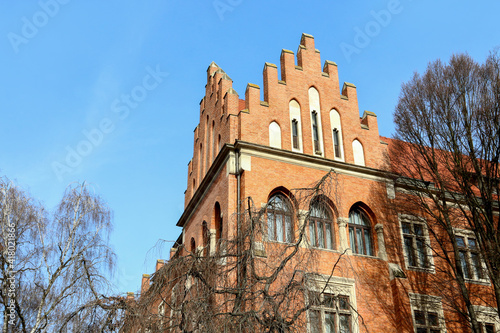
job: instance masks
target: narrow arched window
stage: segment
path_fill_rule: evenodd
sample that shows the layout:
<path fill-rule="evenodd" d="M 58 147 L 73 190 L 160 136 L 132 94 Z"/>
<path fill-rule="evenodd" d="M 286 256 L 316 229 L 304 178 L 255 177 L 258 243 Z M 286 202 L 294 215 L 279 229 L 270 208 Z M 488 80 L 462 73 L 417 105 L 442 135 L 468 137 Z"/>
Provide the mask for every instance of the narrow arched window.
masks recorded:
<path fill-rule="evenodd" d="M 220 205 L 217 201 L 214 208 L 214 220 L 215 218 L 214 224 L 216 233 L 215 236 L 216 244 L 216 248 L 219 249 L 219 244 L 223 234 L 223 220 Z"/>
<path fill-rule="evenodd" d="M 279 124 L 274 121 L 270 123 L 269 128 L 269 145 L 272 147 L 277 148 L 281 148 L 281 130 Z"/>
<path fill-rule="evenodd" d="M 311 246 L 320 248 L 333 249 L 334 247 L 333 226 L 332 221 L 332 216 L 329 210 L 325 204 L 317 200 L 316 200 L 310 205 L 309 220 L 309 230 L 310 242 Z"/>
<path fill-rule="evenodd" d="M 342 133 L 341 125 L 340 116 L 337 110 L 333 109 L 330 112 L 330 119 L 332 131 L 332 136 L 334 152 L 334 158 L 338 160 L 343 160 L 343 156 Z"/>
<path fill-rule="evenodd" d="M 319 139 L 318 119 L 318 116 L 316 111 L 312 111 L 311 115 L 312 119 L 313 140 L 314 144 L 314 152 L 317 153 L 321 153 Z"/>
<path fill-rule="evenodd" d="M 349 230 L 350 246 L 353 253 L 368 255 L 373 255 L 372 241 L 371 230 L 371 226 L 370 221 L 365 213 L 361 209 L 357 208 L 351 211 L 349 217 Z"/>
<path fill-rule="evenodd" d="M 341 158 L 340 142 L 339 137 L 339 130 L 336 128 L 334 128 L 332 133 L 333 137 L 334 150 L 334 154 L 336 158 Z"/>
<path fill-rule="evenodd" d="M 292 99 L 289 103 L 289 109 L 291 125 L 292 145 L 292 150 L 295 151 L 301 152 L 302 150 L 301 124 L 301 110 L 300 106 L 296 100 Z"/>
<path fill-rule="evenodd" d="M 354 160 L 354 164 L 365 166 L 364 151 L 361 142 L 356 139 L 352 142 Z"/>
<path fill-rule="evenodd" d="M 216 137 L 215 126 L 215 121 L 212 121 L 212 125 L 211 129 L 212 135 L 212 161 L 215 160 L 215 156 L 216 157 L 218 152 L 217 147 Z"/>
<path fill-rule="evenodd" d="M 277 194 L 272 196 L 268 203 L 267 208 L 268 236 L 268 240 L 283 242 L 293 242 L 292 214 L 292 210 L 289 202 L 283 194 Z"/>
<path fill-rule="evenodd" d="M 194 239 L 195 238 L 191 238 L 190 245 L 190 249 L 192 253 L 195 253 L 196 247 L 196 243 Z"/>
<path fill-rule="evenodd" d="M 309 101 L 309 105 L 311 117 L 311 124 L 313 147 L 313 153 L 317 155 L 322 155 L 323 147 L 323 140 L 321 120 L 321 115 L 320 96 L 318 91 L 314 87 L 310 87 L 308 91 Z"/>
<path fill-rule="evenodd" d="M 207 222 L 205 221 L 203 221 L 202 226 L 203 246 L 203 254 L 204 256 L 208 256 L 210 253 L 210 235 L 209 230 L 207 226 Z"/>

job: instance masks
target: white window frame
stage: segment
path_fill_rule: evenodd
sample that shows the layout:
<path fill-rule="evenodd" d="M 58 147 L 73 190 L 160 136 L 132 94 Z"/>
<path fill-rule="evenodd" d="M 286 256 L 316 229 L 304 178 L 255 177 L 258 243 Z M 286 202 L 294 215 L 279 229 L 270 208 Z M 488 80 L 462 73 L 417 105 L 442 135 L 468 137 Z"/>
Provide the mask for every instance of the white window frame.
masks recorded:
<path fill-rule="evenodd" d="M 313 155 L 318 156 L 325 156 L 325 151 L 323 141 L 322 120 L 321 113 L 320 98 L 319 91 L 313 86 L 311 86 L 308 91 L 310 109 L 309 114 L 311 125 L 311 139 L 312 145 Z M 318 137 L 319 152 L 316 152 L 314 146 L 313 113 L 314 111 L 316 114 Z"/>
<path fill-rule="evenodd" d="M 336 296 L 345 296 L 349 298 L 349 304 L 351 308 L 351 333 L 359 333 L 358 317 L 356 295 L 355 284 L 355 280 L 353 279 L 317 274 L 307 274 L 307 288 L 309 291 L 330 294 Z M 311 328 L 309 316 L 309 312 L 307 312 L 307 332 L 311 333 Z M 322 321 L 324 322 L 324 311 L 321 312 Z M 306 292 L 305 300 L 308 305 L 308 296 Z M 336 321 L 337 328 L 338 330 L 338 321 Z"/>
<path fill-rule="evenodd" d="M 334 108 L 330 111 L 331 134 L 332 138 L 333 155 L 334 159 L 334 160 L 343 161 L 345 161 L 345 156 L 343 144 L 343 137 L 341 123 L 340 115 L 338 111 Z M 335 156 L 335 141 L 333 133 L 334 130 L 337 130 L 338 134 L 338 140 L 340 153 L 340 157 Z"/>
<path fill-rule="evenodd" d="M 406 269 L 416 271 L 421 271 L 435 274 L 435 267 L 432 252 L 432 248 L 430 242 L 430 238 L 426 220 L 424 218 L 411 215 L 403 214 L 398 214 L 401 241 L 404 257 Z M 428 267 L 414 266 L 410 266 L 409 263 L 408 253 L 406 251 L 404 241 L 404 236 L 402 222 L 413 224 L 418 224 L 423 226 L 423 230 L 424 236 L 426 243 L 426 253 L 428 260 Z M 412 251 L 416 251 L 415 247 Z"/>
<path fill-rule="evenodd" d="M 415 311 L 428 312 L 433 312 L 437 313 L 438 317 L 439 327 L 438 327 L 441 331 L 441 333 L 447 333 L 446 326 L 442 304 L 441 297 L 413 293 L 409 293 L 410 304 L 411 308 L 411 312 L 413 327 L 415 333 L 417 332 L 416 322 L 414 313 Z"/>
<path fill-rule="evenodd" d="M 496 333 L 500 333 L 500 319 L 498 315 L 498 313 L 495 308 L 492 307 L 482 306 L 473 305 L 474 309 L 476 312 L 477 317 L 478 321 L 482 327 L 482 328 L 486 333 L 484 325 L 487 324 L 493 324 L 494 326 L 494 330 Z"/>
<path fill-rule="evenodd" d="M 471 230 L 462 229 L 454 228 L 454 235 L 456 236 L 463 237 L 466 244 L 467 254 L 466 260 L 469 267 L 472 267 L 473 263 L 471 257 L 468 242 L 468 238 L 472 238 L 476 239 L 477 244 L 477 240 L 473 231 Z M 466 282 L 480 284 L 491 284 L 487 275 L 487 268 L 485 263 L 479 250 L 478 253 L 480 259 L 481 267 L 483 274 L 483 278 L 478 278 L 474 276 L 473 278 L 468 278 L 464 276 Z"/>

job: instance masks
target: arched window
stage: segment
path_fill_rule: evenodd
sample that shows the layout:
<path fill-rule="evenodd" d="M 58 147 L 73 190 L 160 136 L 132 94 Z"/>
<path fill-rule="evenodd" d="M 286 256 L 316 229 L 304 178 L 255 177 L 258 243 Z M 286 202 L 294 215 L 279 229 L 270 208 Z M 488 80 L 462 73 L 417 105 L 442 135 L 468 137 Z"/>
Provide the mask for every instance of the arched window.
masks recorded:
<path fill-rule="evenodd" d="M 220 205 L 217 201 L 214 208 L 214 223 L 216 234 L 215 236 L 217 249 L 219 247 L 220 239 L 222 238 L 223 232 L 223 219 L 221 211 Z"/>
<path fill-rule="evenodd" d="M 355 208 L 350 212 L 349 219 L 349 228 L 350 246 L 353 253 L 368 255 L 373 255 L 372 241 L 371 230 L 371 225 L 369 220 L 367 216 L 361 209 Z"/>
<path fill-rule="evenodd" d="M 205 221 L 203 221 L 202 226 L 203 246 L 203 254 L 204 256 L 208 256 L 210 253 L 210 235 L 209 230 L 207 226 L 207 222 Z"/>
<path fill-rule="evenodd" d="M 332 136 L 334 152 L 334 158 L 339 160 L 343 160 L 343 155 L 342 134 L 340 116 L 337 110 L 333 109 L 330 112 L 330 119 L 332 131 Z"/>
<path fill-rule="evenodd" d="M 279 124 L 274 121 L 270 123 L 269 128 L 269 145 L 272 147 L 277 148 L 281 148 L 281 130 Z"/>
<path fill-rule="evenodd" d="M 320 98 L 319 93 L 314 87 L 310 87 L 308 91 L 309 98 L 309 102 L 311 118 L 311 125 L 313 145 L 313 153 L 317 155 L 322 155 L 323 147 L 323 143 L 321 119 L 321 113 Z"/>
<path fill-rule="evenodd" d="M 354 164 L 365 166 L 364 153 L 363 147 L 361 143 L 361 142 L 356 139 L 352 142 L 352 143 L 354 159 Z"/>
<path fill-rule="evenodd" d="M 203 146 L 200 142 L 199 151 L 199 174 L 200 184 L 203 176 Z"/>
<path fill-rule="evenodd" d="M 192 237 L 190 241 L 190 251 L 193 253 L 195 253 L 196 249 L 196 244 L 194 238 Z"/>
<path fill-rule="evenodd" d="M 215 121 L 212 121 L 212 125 L 211 129 L 212 135 L 212 161 L 216 159 L 215 158 L 218 152 L 217 147 L 216 137 L 215 126 Z"/>
<path fill-rule="evenodd" d="M 292 145 L 292 150 L 295 151 L 302 152 L 302 147 L 301 124 L 301 113 L 300 106 L 297 101 L 293 99 L 289 103 L 289 109 L 291 125 Z"/>
<path fill-rule="evenodd" d="M 329 210 L 325 204 L 319 201 L 315 200 L 310 206 L 309 219 L 309 229 L 311 246 L 320 248 L 333 249 L 334 247 L 333 229 L 332 220 L 332 216 Z"/>
<path fill-rule="evenodd" d="M 272 196 L 268 203 L 267 210 L 268 234 L 268 239 L 270 240 L 282 242 L 293 242 L 292 214 L 292 210 L 289 202 L 283 194 L 277 194 Z"/>

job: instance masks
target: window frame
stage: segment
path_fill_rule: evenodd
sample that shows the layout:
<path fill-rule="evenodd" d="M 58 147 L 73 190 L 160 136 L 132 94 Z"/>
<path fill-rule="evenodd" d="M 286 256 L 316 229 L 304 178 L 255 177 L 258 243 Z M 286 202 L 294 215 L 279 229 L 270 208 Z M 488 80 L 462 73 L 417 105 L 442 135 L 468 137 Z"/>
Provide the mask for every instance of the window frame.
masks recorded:
<path fill-rule="evenodd" d="M 332 131 L 333 140 L 334 154 L 334 158 L 341 159 L 342 159 L 342 155 L 340 141 L 339 134 L 340 136 L 340 131 L 336 128 L 335 127 Z"/>
<path fill-rule="evenodd" d="M 427 333 L 433 333 L 435 329 L 439 329 L 439 333 L 445 333 L 447 332 L 442 305 L 441 297 L 436 296 L 412 293 L 409 293 L 411 312 L 412 319 L 414 332 L 417 333 L 418 328 L 425 328 Z M 437 325 L 432 325 L 430 326 L 426 324 L 417 324 L 415 313 L 416 311 L 424 313 L 426 323 L 429 317 L 429 313 L 435 313 L 437 316 Z"/>
<path fill-rule="evenodd" d="M 314 154 L 320 155 L 322 154 L 320 140 L 320 132 L 319 134 L 320 128 L 318 118 L 319 114 L 316 110 L 312 110 L 311 113 L 312 136 L 313 142 L 313 146 Z"/>
<path fill-rule="evenodd" d="M 295 118 L 293 118 L 291 122 L 292 126 L 292 149 L 299 150 L 300 150 L 299 130 L 299 123 L 297 119 Z"/>
<path fill-rule="evenodd" d="M 398 216 L 402 246 L 405 263 L 407 269 L 417 271 L 422 271 L 431 273 L 435 273 L 435 269 L 429 233 L 427 226 L 426 220 L 423 218 L 411 215 L 402 214 L 398 214 Z M 427 265 L 418 263 L 415 265 L 410 265 L 410 256 L 407 252 L 405 241 L 407 237 L 412 237 L 412 256 L 419 262 L 417 239 L 421 239 L 424 240 L 425 250 Z M 410 234 L 404 233 L 403 223 L 410 224 L 413 231 L 415 230 L 415 225 L 418 225 L 422 227 L 423 235 Z"/>
<path fill-rule="evenodd" d="M 478 321 L 481 326 L 481 330 L 485 333 L 488 331 L 485 331 L 486 325 L 492 325 L 495 333 L 500 332 L 500 319 L 496 310 L 496 308 L 484 306 L 473 305 L 474 309 L 476 312 Z"/>
<path fill-rule="evenodd" d="M 291 202 L 285 194 L 281 193 L 276 193 L 271 195 L 267 203 L 266 209 L 267 231 L 266 235 L 268 241 L 284 243 L 294 243 L 294 230 L 293 207 Z M 273 206 L 272 202 L 276 198 L 281 198 L 281 201 L 288 210 L 276 209 Z M 281 217 L 281 229 L 282 235 L 280 240 L 278 237 L 278 231 L 277 216 Z M 271 225 L 269 220 L 270 216 L 273 216 L 273 226 L 272 230 L 273 238 L 271 239 L 270 227 Z M 287 239 L 287 230 L 289 231 L 290 239 Z M 287 225 L 287 221 L 290 223 Z"/>
<path fill-rule="evenodd" d="M 306 275 L 306 285 L 305 300 L 306 304 L 309 304 L 309 293 L 315 293 L 331 295 L 335 297 L 348 297 L 349 301 L 350 315 L 350 333 L 359 333 L 358 315 L 356 301 L 355 279 L 325 275 L 313 273 Z M 307 312 L 307 332 L 313 332 L 311 325 L 310 309 Z M 317 310 L 317 306 L 312 306 L 313 311 Z M 325 316 L 321 315 L 321 320 L 323 325 L 324 317 Z M 338 320 L 336 320 L 336 328 L 338 328 Z"/>
<path fill-rule="evenodd" d="M 335 233 L 333 219 L 333 215 L 327 204 L 314 199 L 310 206 L 308 222 L 309 240 L 311 247 L 321 249 L 332 250 L 336 250 Z M 313 216 L 312 214 L 313 208 L 318 210 L 320 212 L 324 213 L 325 216 Z M 328 242 L 327 231 L 327 225 L 331 226 L 330 227 L 330 243 L 331 247 L 327 246 Z M 322 236 L 322 246 L 320 246 L 319 241 L 319 230 L 321 230 Z M 314 240 L 312 236 L 312 230 L 314 230 Z M 319 229 L 319 225 L 321 225 L 321 229 Z"/>
<path fill-rule="evenodd" d="M 480 284 L 491 284 L 488 277 L 485 263 L 482 257 L 479 249 L 475 250 L 470 248 L 469 241 L 473 238 L 476 242 L 476 248 L 477 246 L 477 241 L 473 231 L 470 230 L 454 228 L 454 232 L 455 238 L 463 238 L 465 246 L 459 246 L 457 241 L 457 246 L 460 254 L 461 253 L 465 252 L 466 258 L 466 271 L 469 276 L 464 276 L 465 282 Z M 478 258 L 480 271 L 482 273 L 482 277 L 477 276 L 473 268 L 475 265 L 472 259 L 472 253 L 476 254 Z"/>
<path fill-rule="evenodd" d="M 371 221 L 365 211 L 359 207 L 355 207 L 349 212 L 348 235 L 349 239 L 350 247 L 352 254 L 374 257 L 374 244 L 372 230 Z M 357 212 L 359 212 L 360 217 L 365 217 L 368 225 L 357 224 L 351 222 L 351 215 Z M 359 252 L 358 245 L 357 234 L 358 234 L 357 230 L 361 230 L 361 240 L 363 247 L 364 253 Z M 366 244 L 366 232 L 368 232 L 370 242 L 369 247 Z M 351 233 L 351 228 L 354 230 L 352 234 L 354 235 L 354 245 L 353 247 Z"/>

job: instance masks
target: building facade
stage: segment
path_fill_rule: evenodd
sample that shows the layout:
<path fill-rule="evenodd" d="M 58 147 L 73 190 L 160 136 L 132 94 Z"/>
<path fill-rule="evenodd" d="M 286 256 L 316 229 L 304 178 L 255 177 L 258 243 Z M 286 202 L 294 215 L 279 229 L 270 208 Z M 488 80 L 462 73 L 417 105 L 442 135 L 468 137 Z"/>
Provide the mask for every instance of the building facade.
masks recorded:
<path fill-rule="evenodd" d="M 268 244 L 278 247 L 297 242 L 298 229 L 304 230 L 300 248 L 314 253 L 314 261 L 307 266 L 310 280 L 315 282 L 310 291 L 319 296 L 315 302 L 305 297 L 298 302 L 308 303 L 300 330 L 309 332 L 469 332 L 469 327 L 456 305 L 456 286 L 450 278 L 440 249 L 428 229 L 429 218 L 416 211 L 399 210 L 398 196 L 406 190 L 389 171 L 387 156 L 392 140 L 379 135 L 377 115 L 365 110 L 360 118 L 356 86 L 350 83 L 339 84 L 337 65 L 329 60 L 322 64 L 313 36 L 303 34 L 296 54 L 288 50 L 281 50 L 279 78 L 277 65 L 265 63 L 263 71 L 263 101 L 259 85 L 249 84 L 242 99 L 232 87 L 232 79 L 214 62 L 208 68 L 205 94 L 200 103 L 200 121 L 194 132 L 193 158 L 188 165 L 188 181 L 185 196 L 185 210 L 177 224 L 183 231 L 171 253 L 172 257 L 198 253 L 202 256 L 209 256 L 217 250 L 221 240 L 236 238 L 240 227 L 232 216 L 241 212 L 246 198 L 251 197 L 255 207 L 265 207 L 263 234 L 256 242 L 256 249 L 266 251 Z M 471 288 L 477 296 L 476 302 L 484 332 L 498 332 L 500 327 L 491 296 L 491 288 L 476 250 L 474 237 L 465 229 L 456 228 L 462 244 L 463 262 Z M 334 174 L 337 188 L 322 200 L 310 199 L 306 204 L 298 202 L 293 189 L 308 188 L 329 173 Z M 300 220 L 292 211 L 299 211 L 308 218 Z M 149 279 L 145 276 L 144 291 L 149 287 Z"/>

